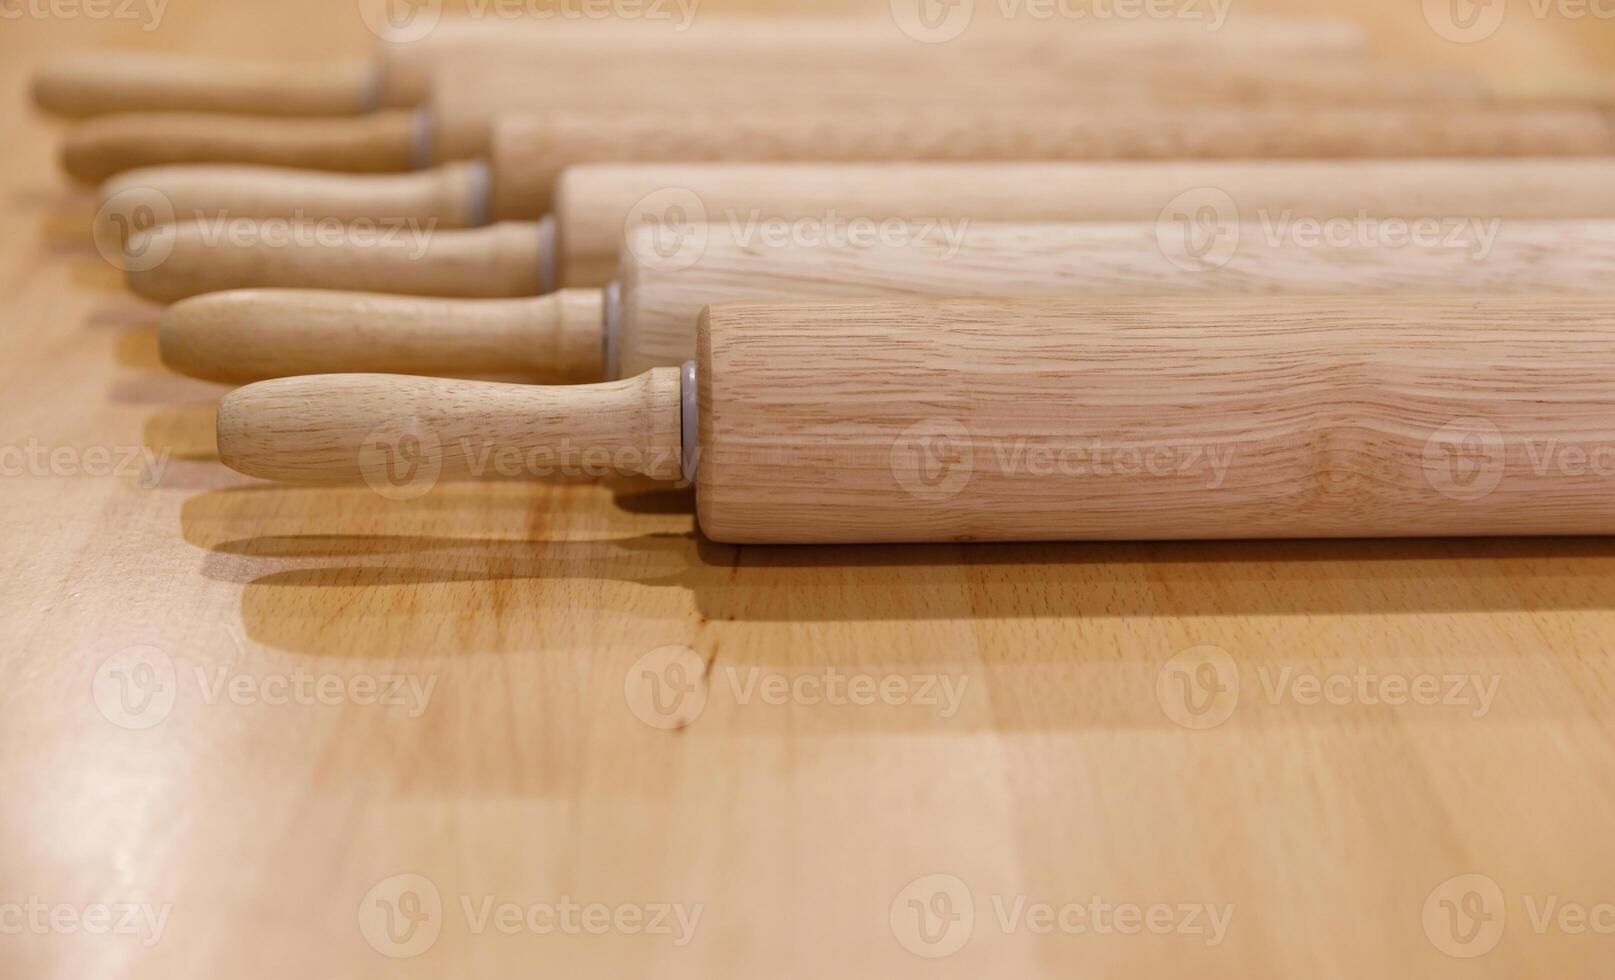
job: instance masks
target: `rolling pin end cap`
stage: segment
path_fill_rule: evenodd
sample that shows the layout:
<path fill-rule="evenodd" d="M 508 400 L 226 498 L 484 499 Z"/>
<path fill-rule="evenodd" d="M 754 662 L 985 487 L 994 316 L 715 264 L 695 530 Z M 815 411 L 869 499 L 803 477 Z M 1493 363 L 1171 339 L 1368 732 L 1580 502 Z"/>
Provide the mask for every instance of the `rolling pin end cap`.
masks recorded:
<path fill-rule="evenodd" d="M 490 166 L 486 160 L 476 160 L 467 164 L 465 169 L 467 210 L 466 219 L 466 228 L 476 228 L 486 226 L 491 220 L 491 199 L 492 187 Z"/>
<path fill-rule="evenodd" d="M 411 118 L 411 169 L 422 170 L 432 167 L 435 156 L 434 144 L 435 118 L 431 109 L 423 108 L 415 111 Z"/>
<path fill-rule="evenodd" d="M 686 484 L 695 484 L 699 455 L 699 412 L 696 362 L 692 360 L 683 364 L 680 375 L 681 391 L 680 432 L 681 438 L 681 468 L 683 480 Z"/>
<path fill-rule="evenodd" d="M 542 295 L 552 293 L 557 289 L 556 221 L 554 215 L 546 215 L 537 223 L 538 247 L 538 287 L 537 294 Z"/>
<path fill-rule="evenodd" d="M 603 376 L 608 379 L 616 379 L 620 377 L 620 349 L 619 334 L 621 318 L 621 285 L 619 281 L 613 281 L 606 286 L 603 293 L 602 342 L 602 368 Z"/>

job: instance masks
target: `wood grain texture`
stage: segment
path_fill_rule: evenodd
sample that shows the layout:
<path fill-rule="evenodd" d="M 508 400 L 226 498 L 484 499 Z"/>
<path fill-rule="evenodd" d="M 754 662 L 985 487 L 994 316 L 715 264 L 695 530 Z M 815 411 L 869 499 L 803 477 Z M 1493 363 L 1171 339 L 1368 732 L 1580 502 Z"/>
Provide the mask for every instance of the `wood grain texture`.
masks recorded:
<path fill-rule="evenodd" d="M 1394 224 L 1366 225 L 1335 245 L 1256 223 L 1215 226 L 1210 250 L 1193 256 L 1183 227 L 1172 224 L 1004 225 L 970 223 L 955 240 L 939 235 L 909 243 L 840 247 L 812 244 L 762 245 L 731 228 L 711 225 L 699 261 L 685 269 L 659 263 L 647 230 L 635 231 L 622 255 L 620 320 L 615 341 L 620 375 L 631 377 L 655 367 L 680 365 L 696 355 L 694 328 L 703 307 L 715 303 L 784 300 L 932 297 L 1074 298 L 1143 295 L 1325 294 L 1379 296 L 1436 292 L 1520 293 L 1607 292 L 1615 281 L 1615 222 L 1543 222 L 1509 219 L 1494 224 L 1452 225 L 1396 247 Z"/>
<path fill-rule="evenodd" d="M 329 291 L 277 290 L 237 290 L 194 297 L 169 307 L 158 321 L 160 355 L 166 367 L 205 380 L 242 383 L 289 376 L 334 373 L 412 374 L 445 377 L 505 377 L 556 384 L 602 381 L 603 299 L 599 290 L 566 290 L 530 299 L 452 300 Z"/>
<path fill-rule="evenodd" d="M 640 976 L 709 980 L 1065 978 L 1607 980 L 1607 937 L 1563 931 L 1558 913 L 1611 900 L 1615 811 L 1615 547 L 1589 538 L 780 548 L 719 546 L 696 534 L 688 495 L 565 479 L 442 484 L 423 499 L 398 503 L 361 488 L 280 487 L 236 475 L 216 461 L 213 414 L 223 390 L 160 369 L 150 306 L 133 299 L 90 243 L 94 200 L 56 176 L 55 127 L 0 98 L 0 181 L 9 216 L 0 251 L 0 654 L 1 902 L 144 903 L 169 912 L 162 938 L 57 932 L 0 936 L 6 976 L 191 978 Z M 85 16 L 0 24 L 0 83 L 20 94 L 34 69 L 63 51 L 112 48 L 284 60 L 367 56 L 375 42 L 348 3 L 172 1 L 158 30 Z M 1458 45 L 1433 33 L 1422 5 L 1395 0 L 1250 0 L 1233 12 L 1343 13 L 1365 25 L 1388 61 L 1474 68 L 1507 88 L 1544 91 L 1596 80 L 1615 63 L 1613 25 L 1513 2 L 1492 38 Z M 693 936 L 476 931 L 462 903 L 557 903 L 703 905 Z M 1104 901 L 1234 906 L 1223 936 L 1032 932 L 1026 911 Z M 940 873 L 968 888 L 974 929 L 953 956 L 926 960 L 899 941 L 892 910 L 931 896 L 909 883 Z M 426 878 L 417 936 L 436 939 L 420 956 L 393 959 L 367 941 L 359 916 L 406 873 Z M 1464 948 L 1427 929 L 1423 909 L 1466 898 L 1442 883 L 1472 873 L 1498 885 L 1504 930 Z M 209 694 L 221 680 L 272 693 L 299 675 L 357 686 L 388 675 L 434 686 L 423 711 L 406 684 L 391 705 Z M 136 696 L 142 644 L 171 658 L 176 698 L 122 728 L 99 710 L 93 692 L 124 680 Z M 91 472 L 49 465 L 52 451 L 85 463 L 94 449 L 147 448 L 163 465 Z M 837 676 L 909 685 L 892 705 L 812 697 Z M 1496 693 L 1487 701 L 1446 681 L 1468 674 Z"/>
<path fill-rule="evenodd" d="M 717 305 L 704 314 L 699 332 L 700 462 L 696 484 L 701 528 L 712 539 L 733 544 L 842 544 L 943 542 L 1550 535 L 1615 533 L 1615 389 L 1615 305 L 1603 298 L 1502 298 L 1406 296 L 1387 304 L 1350 299 L 1217 297 L 1027 302 L 980 300 Z"/>
<path fill-rule="evenodd" d="M 539 386 L 363 374 L 308 376 L 261 382 L 241 388 L 221 400 L 218 421 L 219 458 L 229 467 L 250 476 L 307 483 L 355 483 L 394 479 L 398 467 L 407 463 L 411 480 L 425 467 L 433 479 L 530 475 L 523 467 L 537 461 L 556 470 L 594 468 L 593 475 L 642 475 L 670 481 L 679 478 L 681 391 L 678 370 L 664 369 L 625 381 L 591 385 Z M 513 460 L 514 471 L 501 472 L 504 459 Z"/>
<path fill-rule="evenodd" d="M 1562 219 L 1615 217 L 1615 188 L 1608 159 L 1520 160 L 1269 161 L 1096 163 L 748 164 L 591 164 L 568 169 L 558 184 L 556 214 L 561 283 L 576 287 L 604 285 L 615 274 L 621 242 L 627 230 L 647 226 L 663 229 L 669 253 L 663 264 L 691 264 L 699 252 L 699 222 L 723 224 L 752 233 L 783 222 L 787 235 L 825 235 L 852 222 L 904 221 L 914 234 L 964 220 L 1016 222 L 1194 220 L 1209 208 L 1211 222 L 1239 220 L 1279 223 L 1307 218 L 1448 219 L 1468 217 Z M 807 231 L 791 230 L 803 221 Z"/>
<path fill-rule="evenodd" d="M 64 172 L 79 182 L 98 183 L 120 173 L 144 167 L 216 163 L 228 163 L 360 173 L 407 171 L 415 168 L 415 128 L 421 124 L 414 110 L 397 110 L 349 118 L 266 119 L 230 114 L 184 113 L 124 113 L 101 116 L 78 123 L 63 138 L 61 155 Z"/>
<path fill-rule="evenodd" d="M 538 224 L 505 223 L 472 230 L 431 232 L 426 226 L 404 222 L 355 223 L 351 226 L 234 219 L 225 222 L 187 221 L 158 226 L 131 239 L 128 251 L 150 259 L 129 267 L 126 284 L 137 295 L 163 304 L 212 292 L 248 288 L 334 289 L 455 298 L 498 298 L 536 295 L 547 290 L 550 255 Z"/>

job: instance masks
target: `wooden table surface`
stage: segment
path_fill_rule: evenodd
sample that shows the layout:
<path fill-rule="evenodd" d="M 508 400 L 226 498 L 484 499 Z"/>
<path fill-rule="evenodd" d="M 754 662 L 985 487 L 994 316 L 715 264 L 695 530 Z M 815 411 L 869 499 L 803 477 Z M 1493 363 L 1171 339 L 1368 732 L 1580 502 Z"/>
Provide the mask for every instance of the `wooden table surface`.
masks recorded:
<path fill-rule="evenodd" d="M 1615 955 L 1615 543 L 1591 540 L 784 549 L 716 547 L 695 535 L 689 499 L 582 484 L 446 486 L 418 501 L 256 484 L 220 467 L 211 445 L 215 387 L 164 374 L 156 359 L 152 309 L 129 296 L 90 242 L 92 199 L 54 171 L 55 128 L 22 100 L 31 67 L 70 47 L 113 46 L 312 58 L 365 51 L 368 36 L 349 2 L 172 2 L 153 25 L 150 3 L 0 3 L 0 177 L 8 220 L 0 237 L 0 854 L 0 976 L 765 976 L 1608 977 Z M 1343 11 L 1364 21 L 1389 57 L 1478 66 L 1519 89 L 1579 81 L 1615 57 L 1610 20 L 1516 0 L 1501 30 L 1476 45 L 1447 42 L 1407 0 L 1364 0 Z M 1321 0 L 1285 9 L 1336 12 Z"/>

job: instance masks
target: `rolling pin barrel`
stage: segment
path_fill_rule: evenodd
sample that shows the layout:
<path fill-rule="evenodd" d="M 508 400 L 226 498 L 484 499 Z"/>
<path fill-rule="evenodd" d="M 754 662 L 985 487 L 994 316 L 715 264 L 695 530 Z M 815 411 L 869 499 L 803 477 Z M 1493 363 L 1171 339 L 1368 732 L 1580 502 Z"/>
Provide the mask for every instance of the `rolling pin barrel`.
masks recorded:
<path fill-rule="evenodd" d="M 1430 296 L 1381 305 L 1348 299 L 1231 297 L 1038 303 L 982 300 L 718 305 L 702 317 L 697 360 L 608 385 L 550 388 L 368 375 L 280 379 L 241 388 L 220 404 L 220 457 L 248 475 L 305 482 L 374 481 L 374 462 L 406 435 L 417 463 L 447 479 L 481 475 L 473 461 L 499 455 L 610 459 L 609 470 L 696 481 L 700 526 L 715 541 L 752 544 L 1612 534 L 1615 522 L 1615 307 L 1605 298 Z"/>
<path fill-rule="evenodd" d="M 1615 310 L 1605 298 L 1493 298 L 1452 296 L 1377 303 L 1360 299 L 1239 298 L 1027 303 L 951 301 L 930 306 L 888 302 L 714 307 L 700 332 L 698 500 L 702 527 L 711 538 L 730 543 L 783 543 L 1545 535 L 1615 533 Z"/>

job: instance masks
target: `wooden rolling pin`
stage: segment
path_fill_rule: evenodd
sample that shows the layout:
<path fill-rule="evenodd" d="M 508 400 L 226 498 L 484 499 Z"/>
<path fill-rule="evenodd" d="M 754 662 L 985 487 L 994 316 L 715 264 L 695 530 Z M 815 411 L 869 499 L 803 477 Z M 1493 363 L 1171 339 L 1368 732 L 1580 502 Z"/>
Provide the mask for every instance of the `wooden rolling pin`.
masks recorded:
<path fill-rule="evenodd" d="M 382 114 L 360 122 L 314 121 L 247 124 L 237 116 L 216 127 L 205 117 L 192 117 L 200 142 L 163 126 L 171 117 L 111 117 L 86 124 L 101 129 L 131 125 L 113 144 L 68 142 L 64 164 L 80 179 L 97 180 L 127 169 L 102 189 L 106 200 L 135 185 L 161 190 L 181 212 L 275 218 L 324 206 L 328 216 L 434 214 L 439 227 L 460 227 L 479 219 L 534 219 L 549 210 L 555 182 L 567 166 L 593 162 L 1097 160 L 1587 156 L 1615 154 L 1615 121 L 1593 109 L 1524 110 L 1492 107 L 1339 109 L 1258 108 L 998 109 L 965 106 L 948 109 L 823 112 L 554 113 L 503 117 L 491 126 L 491 143 L 480 148 L 490 160 L 491 182 L 462 168 L 445 172 L 444 180 L 477 184 L 448 191 L 442 181 L 380 177 L 361 185 L 342 174 L 288 173 L 285 168 L 332 171 L 403 170 L 433 154 L 421 140 L 426 115 Z M 232 155 L 272 165 L 271 169 L 214 169 Z M 128 170 L 125 165 L 139 160 L 162 165 Z M 351 144 L 334 131 L 352 125 Z M 343 199 L 363 195 L 364 206 Z"/>
<path fill-rule="evenodd" d="M 311 63 L 242 61 L 124 52 L 94 52 L 56 60 L 40 71 L 33 81 L 34 102 L 48 111 L 71 117 L 142 111 L 221 112 L 276 116 L 338 116 L 426 104 L 444 70 L 469 63 L 523 73 L 534 85 L 561 91 L 567 99 L 590 89 L 601 71 L 658 80 L 664 71 L 721 60 L 740 69 L 774 64 L 812 69 L 816 59 L 829 71 L 851 59 L 869 63 L 891 58 L 940 60 L 964 52 L 984 52 L 1006 66 L 1054 53 L 1113 62 L 1155 56 L 1237 57 L 1251 60 L 1356 57 L 1366 50 L 1362 31 L 1342 21 L 1239 17 L 1213 33 L 1200 25 L 1149 23 L 1076 25 L 1050 31 L 1033 22 L 987 30 L 970 30 L 949 45 L 922 45 L 903 33 L 891 17 L 786 17 L 748 18 L 702 16 L 688 20 L 598 21 L 582 17 L 523 20 L 460 18 L 445 20 L 423 36 L 404 31 L 382 37 L 375 58 Z"/>
<path fill-rule="evenodd" d="M 697 319 L 706 305 L 733 301 L 937 297 L 1059 298 L 1189 294 L 1340 294 L 1361 296 L 1429 292 L 1543 293 L 1598 292 L 1615 283 L 1615 222 L 1506 221 L 1462 230 L 1463 246 L 1445 229 L 1398 247 L 1395 229 L 1377 226 L 1359 241 L 1331 247 L 1296 238 L 1274 242 L 1258 224 L 1230 229 L 1239 244 L 1226 259 L 1188 266 L 1168 257 L 1160 227 L 1140 224 L 1046 225 L 972 225 L 960 242 L 935 241 L 836 248 L 823 245 L 760 249 L 717 227 L 697 264 L 674 270 L 638 259 L 651 254 L 644 229 L 624 252 L 623 277 L 606 290 L 573 289 L 526 299 L 448 300 L 332 291 L 240 290 L 193 297 L 168 308 L 158 322 L 163 363 L 193 377 L 238 384 L 280 377 L 334 373 L 376 373 L 578 384 L 634 376 L 656 367 L 676 366 L 695 356 Z"/>
<path fill-rule="evenodd" d="M 1156 221 L 1185 202 L 1231 204 L 1245 221 L 1366 216 L 1374 219 L 1468 217 L 1563 219 L 1615 217 L 1615 162 L 1599 159 L 1357 160 L 1352 161 L 908 164 L 899 166 L 748 164 L 598 164 L 570 168 L 560 180 L 556 197 L 556 284 L 561 287 L 605 285 L 614 277 L 626 228 L 654 224 L 677 231 L 681 222 L 700 220 L 748 228 L 756 219 L 897 216 L 913 220 L 1052 221 Z"/>
<path fill-rule="evenodd" d="M 279 480 L 333 482 L 386 479 L 407 432 L 410 476 L 437 479 L 529 474 L 562 465 L 695 482 L 700 528 L 720 543 L 753 544 L 1609 534 L 1615 531 L 1615 307 L 1607 297 L 1400 297 L 1393 305 L 1324 297 L 1211 297 L 1029 302 L 954 300 L 929 305 L 889 301 L 715 306 L 701 321 L 697 360 L 616 383 L 556 388 L 380 375 L 328 375 L 261 382 L 226 396 L 217 416 L 220 457 L 238 472 Z"/>
<path fill-rule="evenodd" d="M 147 231 L 130 240 L 131 254 L 162 257 L 129 269 L 128 282 L 137 294 L 163 303 L 226 289 L 262 287 L 319 288 L 458 298 L 495 298 L 534 295 L 557 288 L 604 286 L 616 275 L 624 235 L 637 227 L 657 228 L 675 248 L 667 261 L 689 265 L 699 258 L 706 223 L 725 225 L 740 233 L 766 236 L 771 229 L 819 228 L 825 235 L 850 222 L 904 221 L 916 234 L 968 227 L 968 222 L 1157 221 L 1187 207 L 1196 221 L 1209 206 L 1217 220 L 1276 224 L 1297 219 L 1615 218 L 1615 172 L 1605 159 L 1292 162 L 808 165 L 763 164 L 591 165 L 573 168 L 562 175 L 553 222 L 500 224 L 477 230 L 397 234 L 356 245 L 354 236 L 286 243 L 259 235 L 227 236 L 216 222 L 182 222 Z"/>
<path fill-rule="evenodd" d="M 1215 60 L 1109 63 L 1086 60 L 1066 69 L 1013 48 L 1014 64 L 983 66 L 980 52 L 942 61 L 927 47 L 916 54 L 842 65 L 816 54 L 799 68 L 764 50 L 757 65 L 704 55 L 681 67 L 637 65 L 619 77 L 586 62 L 573 69 L 591 78 L 589 86 L 558 88 L 525 78 L 535 67 L 479 63 L 442 69 L 429 108 L 344 119 L 266 119 L 203 113 L 136 113 L 105 116 L 78 124 L 63 142 L 62 163 L 74 178 L 91 182 L 134 167 L 183 163 L 242 163 L 362 172 L 388 172 L 486 155 L 501 142 L 544 139 L 547 150 L 588 145 L 710 145 L 722 130 L 766 136 L 825 128 L 831 148 L 846 115 L 889 119 L 903 127 L 894 135 L 962 133 L 967 144 L 995 141 L 974 129 L 1002 130 L 1018 141 L 1023 119 L 1050 116 L 1050 132 L 1029 138 L 1054 147 L 1062 137 L 1078 145 L 1060 156 L 1154 157 L 1203 154 L 1172 150 L 1178 139 L 1228 158 L 1262 145 L 1297 146 L 1282 155 L 1299 155 L 1316 145 L 1324 156 L 1386 154 L 1410 145 L 1416 155 L 1477 153 L 1499 141 L 1542 140 L 1544 156 L 1568 140 L 1578 148 L 1595 142 L 1608 124 L 1589 110 L 1536 124 L 1521 109 L 1480 112 L 1491 93 L 1475 76 L 1401 71 L 1355 62 L 1284 62 L 1245 58 Z M 513 134 L 496 132 L 505 116 L 539 116 Z M 833 150 L 808 148 L 797 159 L 834 159 Z M 1132 104 L 1150 114 L 1132 119 L 1120 106 Z M 1186 110 L 1218 106 L 1201 122 Z M 1235 108 L 1272 110 L 1245 118 L 1228 110 Z M 1437 106 L 1459 112 L 1457 120 L 1443 120 Z M 1165 129 L 1172 135 L 1149 141 L 1140 136 Z M 1572 134 L 1569 123 L 1591 129 L 1591 135 Z M 871 92 L 878 92 L 881 111 L 871 112 Z M 968 117 L 954 121 L 939 104 Z M 608 158 L 644 159 L 643 151 Z M 1378 120 L 1361 110 L 1386 109 Z M 941 158 L 969 158 L 965 149 Z M 1315 120 L 1297 106 L 1318 110 Z"/>

